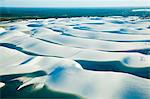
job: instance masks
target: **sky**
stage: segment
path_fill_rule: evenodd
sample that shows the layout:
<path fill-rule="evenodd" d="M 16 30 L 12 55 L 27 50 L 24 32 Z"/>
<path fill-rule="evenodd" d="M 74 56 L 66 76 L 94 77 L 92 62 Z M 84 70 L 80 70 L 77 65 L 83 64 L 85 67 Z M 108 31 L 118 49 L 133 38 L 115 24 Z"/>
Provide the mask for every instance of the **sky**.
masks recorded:
<path fill-rule="evenodd" d="M 150 7 L 150 0 L 0 0 L 1 3 L 0 4 L 1 7 L 139 7 L 137 6 L 144 7 Z"/>

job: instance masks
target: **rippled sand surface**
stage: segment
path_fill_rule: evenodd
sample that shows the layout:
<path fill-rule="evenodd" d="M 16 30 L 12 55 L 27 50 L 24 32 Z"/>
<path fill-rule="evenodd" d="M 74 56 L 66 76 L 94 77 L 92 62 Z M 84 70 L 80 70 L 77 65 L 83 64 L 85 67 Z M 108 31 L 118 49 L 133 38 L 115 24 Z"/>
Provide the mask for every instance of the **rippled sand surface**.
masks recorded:
<path fill-rule="evenodd" d="M 97 99 L 146 99 L 150 98 L 149 90 L 150 91 L 150 52 L 150 18 L 128 17 L 114 16 L 112 17 L 89 17 L 67 18 L 63 18 L 53 19 L 55 18 L 32 20 L 24 20 L 12 22 L 0 22 L 0 27 L 0 90 L 2 94 L 2 98 L 50 98 L 60 98 L 69 99 L 67 98 L 76 99 L 80 98 Z M 11 93 L 9 96 L 7 92 Z"/>

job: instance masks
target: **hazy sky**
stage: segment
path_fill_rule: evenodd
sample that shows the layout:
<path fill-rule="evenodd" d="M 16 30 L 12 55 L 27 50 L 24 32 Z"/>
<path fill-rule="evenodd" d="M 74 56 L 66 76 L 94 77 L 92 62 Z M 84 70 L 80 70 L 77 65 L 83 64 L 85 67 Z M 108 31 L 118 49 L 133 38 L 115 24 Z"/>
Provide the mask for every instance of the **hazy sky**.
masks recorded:
<path fill-rule="evenodd" d="M 113 6 L 117 7 L 121 6 L 125 7 L 129 6 L 134 7 L 139 6 L 143 6 L 150 7 L 150 0 L 0 0 L 0 6 L 7 7 L 5 6 L 14 7 L 115 7 Z"/>

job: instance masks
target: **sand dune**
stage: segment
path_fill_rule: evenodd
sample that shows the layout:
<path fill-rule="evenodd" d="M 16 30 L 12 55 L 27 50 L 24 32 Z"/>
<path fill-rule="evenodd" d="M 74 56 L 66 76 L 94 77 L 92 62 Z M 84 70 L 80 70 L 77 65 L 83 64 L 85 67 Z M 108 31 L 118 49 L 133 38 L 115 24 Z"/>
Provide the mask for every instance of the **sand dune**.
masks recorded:
<path fill-rule="evenodd" d="M 56 19 L 52 18 L 48 19 L 29 20 L 23 21 L 18 21 L 6 23 L 5 22 L 1 23 L 0 32 L 0 77 L 10 76 L 17 75 L 24 75 L 8 80 L 4 79 L 0 80 L 0 88 L 3 88 L 10 81 L 18 80 L 22 82 L 16 90 L 19 91 L 26 87 L 30 85 L 34 85 L 33 90 L 39 90 L 45 86 L 47 86 L 48 89 L 56 91 L 74 94 L 80 96 L 84 98 L 95 99 L 100 99 L 99 96 L 103 99 L 112 99 L 113 96 L 116 99 L 126 99 L 133 98 L 137 97 L 137 99 L 146 99 L 150 98 L 148 85 L 149 87 L 150 51 L 150 38 L 149 19 L 144 19 L 137 17 L 119 17 L 113 16 L 111 17 L 92 17 L 70 18 L 60 18 Z M 38 74 L 39 71 L 45 72 L 42 75 Z M 35 72 L 34 76 L 31 74 Z"/>

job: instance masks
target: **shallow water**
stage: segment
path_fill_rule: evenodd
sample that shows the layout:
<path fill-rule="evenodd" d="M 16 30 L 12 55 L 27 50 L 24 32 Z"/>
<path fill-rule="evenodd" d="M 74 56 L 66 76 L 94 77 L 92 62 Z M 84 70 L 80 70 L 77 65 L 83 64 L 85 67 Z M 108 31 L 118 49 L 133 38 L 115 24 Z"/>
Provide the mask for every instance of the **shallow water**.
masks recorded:
<path fill-rule="evenodd" d="M 35 74 L 36 76 L 34 77 L 39 76 L 41 76 L 45 74 L 44 72 L 40 71 L 38 72 L 36 72 L 28 74 L 22 74 L 18 75 L 20 74 L 13 75 L 1 76 L 1 81 L 7 82 L 7 83 L 4 87 L 0 89 L 1 94 L 1 98 L 3 99 L 7 99 L 5 98 L 9 99 L 24 98 L 42 98 L 42 99 L 44 98 L 49 99 L 47 98 L 52 99 L 60 98 L 65 99 L 67 98 L 72 99 L 82 99 L 81 97 L 71 94 L 70 94 L 59 92 L 54 91 L 50 90 L 45 86 L 41 89 L 39 90 L 33 90 L 34 86 L 30 85 L 32 86 L 27 86 L 27 87 L 20 91 L 15 90 L 23 83 L 21 82 L 16 80 L 12 81 L 8 81 L 10 80 L 17 77 L 26 76 L 32 75 L 33 78 Z"/>

